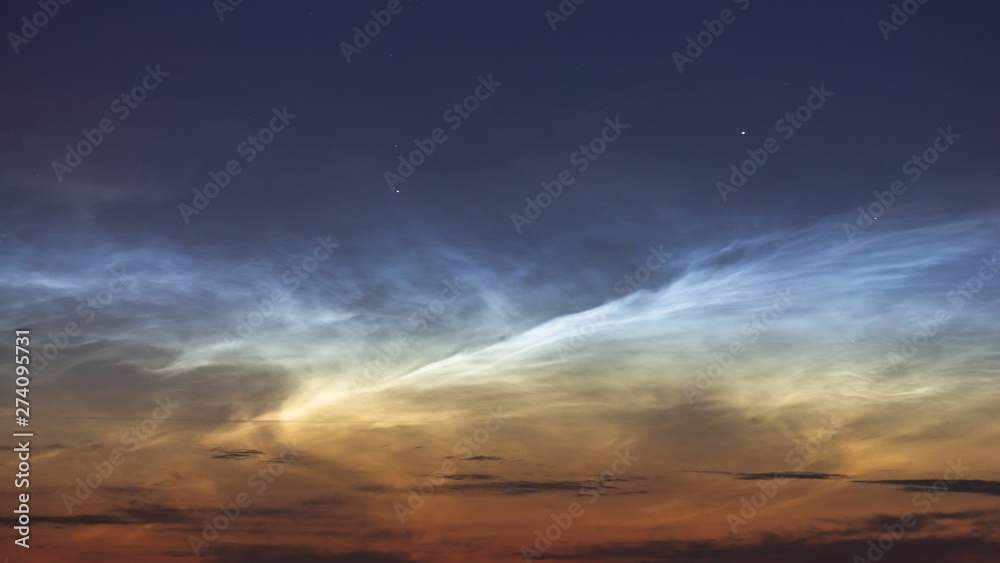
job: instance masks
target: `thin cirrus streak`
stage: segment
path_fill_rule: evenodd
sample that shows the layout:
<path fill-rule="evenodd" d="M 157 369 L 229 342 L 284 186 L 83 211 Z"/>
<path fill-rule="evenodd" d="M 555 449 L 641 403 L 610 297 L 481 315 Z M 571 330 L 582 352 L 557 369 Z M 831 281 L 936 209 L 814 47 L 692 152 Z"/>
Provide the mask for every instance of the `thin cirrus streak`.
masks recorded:
<path fill-rule="evenodd" d="M 940 308 L 951 308 L 946 294 L 981 269 L 981 259 L 992 257 L 997 228 L 988 220 L 972 220 L 869 235 L 868 240 L 850 247 L 820 227 L 737 242 L 714 252 L 701 254 L 690 248 L 683 273 L 670 283 L 652 291 L 642 290 L 619 298 L 614 311 L 600 316 L 601 307 L 553 318 L 518 335 L 476 350 L 459 352 L 397 376 L 391 385 L 444 385 L 491 374 L 518 372 L 522 376 L 559 365 L 559 345 L 576 334 L 578 327 L 593 325 L 576 357 L 584 365 L 589 358 L 626 356 L 631 363 L 706 364 L 714 351 L 724 351 L 729 342 L 740 337 L 740 328 L 769 306 L 781 290 L 790 289 L 794 305 L 755 344 L 765 350 L 788 344 L 784 356 L 787 362 L 794 357 L 805 365 L 835 358 L 848 361 L 858 374 L 857 384 L 884 373 L 887 352 L 921 320 Z M 988 319 L 988 310 L 996 304 L 996 291 L 987 287 L 971 306 L 958 311 L 941 334 L 942 341 L 958 336 Z M 979 366 L 992 352 L 984 340 L 981 347 L 964 348 L 959 358 L 917 359 L 916 363 L 934 361 L 937 369 L 959 369 L 955 362 Z"/>

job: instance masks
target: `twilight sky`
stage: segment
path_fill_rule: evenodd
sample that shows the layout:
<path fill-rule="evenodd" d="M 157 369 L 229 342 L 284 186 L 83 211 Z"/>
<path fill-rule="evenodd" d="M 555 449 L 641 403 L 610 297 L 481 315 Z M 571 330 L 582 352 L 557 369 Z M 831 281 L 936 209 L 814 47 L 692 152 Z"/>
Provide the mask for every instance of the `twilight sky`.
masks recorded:
<path fill-rule="evenodd" d="M 3 555 L 11 562 L 138 561 L 413 563 L 546 559 L 573 562 L 1000 562 L 1000 325 L 1000 171 L 997 6 L 982 2 L 726 0 L 704 1 L 383 2 L 73 2 L 16 0 L 0 7 L 7 44 L 0 51 L 0 294 L 6 429 L 30 433 L 30 488 L 16 486 L 18 438 L 4 434 Z M 15 425 L 15 330 L 30 330 L 30 426 Z M 30 493 L 30 549 L 15 544 L 22 493 Z"/>

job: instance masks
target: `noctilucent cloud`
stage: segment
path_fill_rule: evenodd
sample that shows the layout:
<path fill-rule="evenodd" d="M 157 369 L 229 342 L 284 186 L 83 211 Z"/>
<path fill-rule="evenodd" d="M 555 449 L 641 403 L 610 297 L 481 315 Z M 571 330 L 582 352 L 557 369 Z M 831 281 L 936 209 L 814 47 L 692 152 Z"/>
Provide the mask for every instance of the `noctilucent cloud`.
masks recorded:
<path fill-rule="evenodd" d="M 831 3 L 754 0 L 671 2 L 556 0 L 504 3 L 410 1 L 117 3 L 19 0 L 0 7 L 7 48 L 0 56 L 0 192 L 0 292 L 5 408 L 2 556 L 12 563 L 140 561 L 415 563 L 553 560 L 580 562 L 999 562 L 1000 262 L 996 5 L 922 0 Z"/>

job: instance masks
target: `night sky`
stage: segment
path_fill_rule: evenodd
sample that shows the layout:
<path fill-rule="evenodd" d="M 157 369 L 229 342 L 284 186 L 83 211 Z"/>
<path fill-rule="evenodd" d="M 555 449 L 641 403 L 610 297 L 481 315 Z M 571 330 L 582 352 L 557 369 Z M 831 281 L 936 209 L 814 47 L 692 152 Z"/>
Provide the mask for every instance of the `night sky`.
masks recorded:
<path fill-rule="evenodd" d="M 0 6 L 0 52 L 0 313 L 4 416 L 1 556 L 15 562 L 179 561 L 389 563 L 549 560 L 589 562 L 1000 562 L 1000 263 L 999 4 L 967 1 L 704 1 L 332 2 L 15 0 Z M 15 330 L 30 330 L 30 424 L 15 424 Z M 13 432 L 30 432 L 30 488 L 16 485 L 19 439 Z M 17 544 L 20 494 L 30 493 L 30 549 Z"/>

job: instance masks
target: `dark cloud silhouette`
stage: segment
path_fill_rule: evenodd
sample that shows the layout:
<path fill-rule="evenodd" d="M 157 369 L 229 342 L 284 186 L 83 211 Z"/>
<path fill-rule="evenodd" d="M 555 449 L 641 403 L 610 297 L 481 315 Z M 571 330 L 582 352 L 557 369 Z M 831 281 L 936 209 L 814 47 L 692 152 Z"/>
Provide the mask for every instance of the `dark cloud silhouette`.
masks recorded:
<path fill-rule="evenodd" d="M 551 549 L 545 553 L 545 558 L 557 560 L 613 561 L 644 563 L 683 561 L 687 563 L 773 563 L 777 561 L 784 563 L 843 563 L 850 560 L 856 555 L 864 557 L 867 549 L 866 539 L 846 540 L 831 542 L 814 542 L 799 538 L 784 538 L 768 535 L 755 542 L 702 541 L 696 542 L 674 541 L 653 541 L 638 543 L 605 544 L 579 548 Z M 894 544 L 890 552 L 893 561 L 905 561 L 909 563 L 937 563 L 941 561 L 997 561 L 996 554 L 1000 552 L 1000 543 L 978 538 L 904 538 Z M 879 531 L 873 528 L 871 538 L 877 538 Z"/>
<path fill-rule="evenodd" d="M 602 492 L 606 489 L 619 489 L 611 484 L 601 484 L 595 481 L 522 481 L 505 481 L 482 483 L 451 485 L 441 488 L 438 492 L 492 492 L 506 495 L 519 496 L 554 491 L 580 491 L 580 496 L 592 495 L 594 491 Z M 618 478 L 616 482 L 625 481 L 625 479 Z"/>
<path fill-rule="evenodd" d="M 423 477 L 462 482 L 445 484 L 436 489 L 436 494 L 449 493 L 497 493 L 505 495 L 519 496 L 554 491 L 578 491 L 580 496 L 590 496 L 596 493 L 603 494 L 608 490 L 620 488 L 608 483 L 603 483 L 596 480 L 574 481 L 494 481 L 500 476 L 488 474 L 466 474 L 442 475 L 424 474 Z M 395 487 L 377 484 L 360 486 L 356 490 L 378 494 L 384 494 L 399 491 Z M 628 482 L 627 478 L 618 478 L 613 482 Z M 645 494 L 645 492 L 634 492 L 630 494 Z"/>
<path fill-rule="evenodd" d="M 465 474 L 443 475 L 435 475 L 425 474 L 425 476 L 429 476 L 440 477 L 446 479 L 458 481 L 473 480 L 492 480 L 500 477 L 496 475 L 484 474 Z"/>
<path fill-rule="evenodd" d="M 397 490 L 396 488 L 391 486 L 385 485 L 365 485 L 355 488 L 357 490 L 370 493 L 379 494 L 384 494 L 393 492 Z"/>
<path fill-rule="evenodd" d="M 914 479 L 910 480 L 861 480 L 851 481 L 856 483 L 873 484 L 901 485 L 900 490 L 910 492 L 924 492 L 933 493 L 954 492 L 984 494 L 994 496 L 1000 496 L 1000 482 L 996 481 L 972 480 L 958 480 L 952 483 L 937 479 Z"/>
<path fill-rule="evenodd" d="M 691 470 L 686 472 L 693 473 L 716 474 L 728 475 L 739 480 L 768 480 L 784 478 L 796 479 L 819 480 L 838 480 L 850 477 L 844 474 L 815 472 L 805 472 L 797 471 L 766 473 L 750 473 L 704 470 Z"/>
<path fill-rule="evenodd" d="M 460 458 L 461 461 L 503 461 L 504 458 L 497 456 L 476 455 L 472 457 Z M 453 458 L 452 456 L 448 456 L 447 459 Z"/>
<path fill-rule="evenodd" d="M 311 498 L 301 502 L 305 506 L 343 506 L 348 504 L 347 500 L 344 496 L 333 494 L 335 495 L 325 495 Z"/>
<path fill-rule="evenodd" d="M 56 444 L 42 445 L 39 446 L 39 449 L 45 449 L 60 450 L 73 449 L 73 447 L 65 444 L 57 443 Z"/>
<path fill-rule="evenodd" d="M 209 552 L 220 563 L 414 563 L 414 560 L 400 553 L 371 551 L 356 551 L 340 553 L 323 552 L 316 549 L 303 547 L 299 545 L 260 545 L 240 544 L 234 545 L 220 544 Z"/>
<path fill-rule="evenodd" d="M 52 516 L 42 515 L 32 516 L 32 522 L 45 522 L 63 525 L 125 525 L 160 524 L 173 524 L 187 522 L 190 518 L 190 513 L 179 509 L 155 504 L 149 504 L 140 506 L 125 508 L 118 508 L 103 514 L 84 514 L 69 516 Z M 0 520 L 5 525 L 16 525 L 13 518 L 4 518 Z"/>
<path fill-rule="evenodd" d="M 209 451 L 218 452 L 211 457 L 214 459 L 237 459 L 237 460 L 263 456 L 267 454 L 262 451 L 254 449 L 225 449 L 220 447 L 216 447 Z"/>
<path fill-rule="evenodd" d="M 985 518 L 996 518 L 1000 517 L 1000 510 L 969 510 L 971 511 L 949 512 L 951 513 L 935 512 L 929 513 L 928 516 L 936 520 L 975 520 Z"/>
<path fill-rule="evenodd" d="M 774 473 L 762 473 L 746 474 L 744 473 L 734 474 L 734 478 L 741 480 L 766 480 L 778 478 L 803 479 L 814 480 L 837 480 L 849 477 L 843 474 L 811 472 L 794 472 Z"/>

